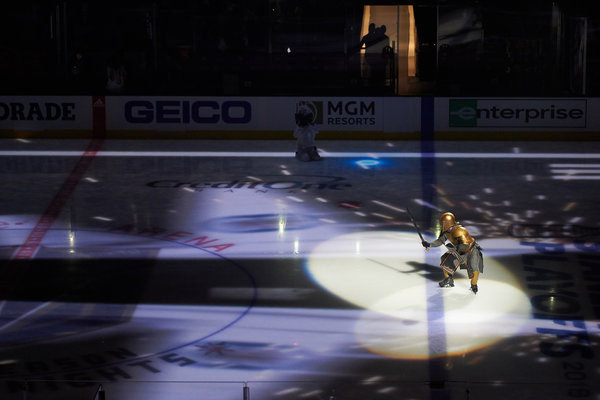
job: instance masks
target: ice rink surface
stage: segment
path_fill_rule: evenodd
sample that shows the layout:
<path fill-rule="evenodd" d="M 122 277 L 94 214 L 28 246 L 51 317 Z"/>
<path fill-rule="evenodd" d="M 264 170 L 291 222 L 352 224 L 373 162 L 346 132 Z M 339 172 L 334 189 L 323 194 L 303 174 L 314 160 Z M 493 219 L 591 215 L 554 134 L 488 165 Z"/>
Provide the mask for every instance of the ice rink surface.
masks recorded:
<path fill-rule="evenodd" d="M 303 163 L 294 159 L 294 141 L 164 141 L 3 139 L 0 154 L 0 249 L 2 278 L 0 285 L 0 399 L 93 399 L 100 386 L 109 400 L 240 399 L 244 396 L 263 399 L 600 399 L 600 240 L 600 142 L 455 142 L 317 141 L 323 161 Z M 427 240 L 436 238 L 440 213 L 451 210 L 483 248 L 485 268 L 475 296 L 464 271 L 459 271 L 455 288 L 439 288 L 441 247 L 426 252 L 405 209 L 409 208 Z"/>

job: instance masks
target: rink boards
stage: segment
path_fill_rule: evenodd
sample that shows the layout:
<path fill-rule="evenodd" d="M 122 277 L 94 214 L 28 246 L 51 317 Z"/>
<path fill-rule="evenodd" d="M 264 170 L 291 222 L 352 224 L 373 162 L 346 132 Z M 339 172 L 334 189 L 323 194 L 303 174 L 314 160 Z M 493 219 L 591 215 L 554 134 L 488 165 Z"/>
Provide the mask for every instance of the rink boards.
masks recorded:
<path fill-rule="evenodd" d="M 425 139 L 476 140 L 596 140 L 600 131 L 600 114 L 594 111 L 600 109 L 600 98 L 529 98 L 365 97 L 206 97 L 175 96 L 0 96 L 0 134 L 4 137 L 81 138 L 102 132 L 113 138 L 208 139 L 290 139 L 294 123 L 293 113 L 301 106 L 312 110 L 322 139 L 384 139 L 407 140 Z"/>

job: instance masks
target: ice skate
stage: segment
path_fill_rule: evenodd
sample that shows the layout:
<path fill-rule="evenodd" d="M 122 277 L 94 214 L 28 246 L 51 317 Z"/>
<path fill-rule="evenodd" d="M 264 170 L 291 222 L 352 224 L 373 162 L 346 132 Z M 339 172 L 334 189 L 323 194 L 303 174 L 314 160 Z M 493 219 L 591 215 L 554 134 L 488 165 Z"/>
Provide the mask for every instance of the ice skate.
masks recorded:
<path fill-rule="evenodd" d="M 300 161 L 307 162 L 312 160 L 311 155 L 308 151 L 304 150 L 300 150 L 295 153 L 295 158 Z"/>
<path fill-rule="evenodd" d="M 450 276 L 446 278 L 439 282 L 438 282 L 440 287 L 454 287 L 454 281 L 452 276 Z"/>
<path fill-rule="evenodd" d="M 308 152 L 310 156 L 311 161 L 321 161 L 322 159 L 317 150 L 316 146 L 309 149 Z"/>

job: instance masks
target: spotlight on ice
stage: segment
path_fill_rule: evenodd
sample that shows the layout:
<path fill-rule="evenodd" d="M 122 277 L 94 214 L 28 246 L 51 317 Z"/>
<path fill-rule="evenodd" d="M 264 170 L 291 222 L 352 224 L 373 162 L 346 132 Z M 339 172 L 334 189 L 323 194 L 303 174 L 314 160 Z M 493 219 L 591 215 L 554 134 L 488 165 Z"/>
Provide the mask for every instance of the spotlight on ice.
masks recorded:
<path fill-rule="evenodd" d="M 353 329 L 357 341 L 370 352 L 392 358 L 423 360 L 443 356 L 459 356 L 485 348 L 520 334 L 525 329 L 530 318 L 532 306 L 528 296 L 522 290 L 520 281 L 504 263 L 505 257 L 495 258 L 487 252 L 485 272 L 481 280 L 479 294 L 470 293 L 470 281 L 465 271 L 457 271 L 455 286 L 450 290 L 441 289 L 436 282 L 441 273 L 437 264 L 442 250 L 431 255 L 415 246 L 415 232 L 365 231 L 334 236 L 314 247 L 307 261 L 306 268 L 313 280 L 330 293 L 363 310 Z M 502 255 L 516 243 L 511 239 L 493 242 Z"/>

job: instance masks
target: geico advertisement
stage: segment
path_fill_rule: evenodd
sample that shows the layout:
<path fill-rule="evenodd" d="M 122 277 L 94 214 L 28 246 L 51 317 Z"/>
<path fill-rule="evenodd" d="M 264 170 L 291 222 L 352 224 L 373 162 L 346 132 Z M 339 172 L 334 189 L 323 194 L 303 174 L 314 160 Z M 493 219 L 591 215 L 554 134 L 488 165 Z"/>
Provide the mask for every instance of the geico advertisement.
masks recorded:
<path fill-rule="evenodd" d="M 44 130 L 49 129 L 72 130 L 92 130 L 92 102 L 91 97 L 87 96 L 66 97 L 50 96 L 0 96 L 0 129 L 15 130 Z"/>
<path fill-rule="evenodd" d="M 587 99 L 468 99 L 464 98 L 455 99 L 449 98 L 446 119 L 449 128 L 480 128 L 484 127 L 503 128 L 586 128 L 587 114 Z"/>
<path fill-rule="evenodd" d="M 382 130 L 382 99 L 348 98 L 330 98 L 260 97 L 252 98 L 212 97 L 108 97 L 107 102 L 107 129 L 121 129 L 134 130 L 138 129 L 169 130 L 292 130 L 294 126 L 294 113 L 301 108 L 309 109 L 313 114 L 313 120 L 321 129 L 336 130 Z"/>

